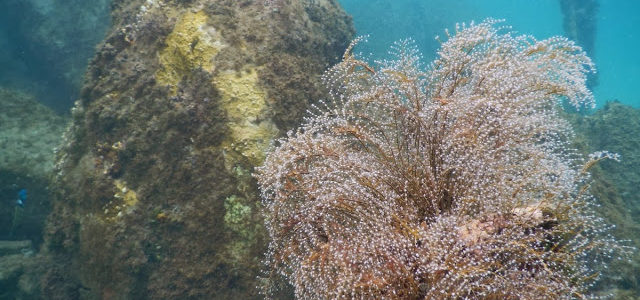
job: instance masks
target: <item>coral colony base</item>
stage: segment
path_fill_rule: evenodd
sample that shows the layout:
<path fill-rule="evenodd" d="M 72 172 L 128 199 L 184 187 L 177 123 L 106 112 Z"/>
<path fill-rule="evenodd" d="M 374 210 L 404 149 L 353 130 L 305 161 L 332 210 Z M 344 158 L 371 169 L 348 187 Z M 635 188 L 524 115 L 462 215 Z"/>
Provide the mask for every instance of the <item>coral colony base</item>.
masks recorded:
<path fill-rule="evenodd" d="M 352 54 L 353 42 L 338 65 L 326 72 L 324 79 L 333 97 L 320 108 L 316 109 L 299 129 L 279 141 L 255 176 L 261 187 L 270 242 L 267 261 L 270 271 L 264 279 L 267 296 L 277 287 L 278 276 L 284 276 L 300 299 L 370 298 L 403 299 L 535 299 L 586 298 L 610 258 L 624 258 L 630 250 L 608 235 L 609 226 L 593 213 L 593 199 L 588 190 L 588 169 L 597 161 L 618 156 L 602 151 L 584 159 L 568 146 L 574 134 L 568 123 L 558 115 L 563 101 L 578 108 L 593 105 L 593 96 L 585 85 L 586 75 L 594 69 L 591 61 L 580 48 L 566 38 L 554 37 L 540 42 L 529 36 L 515 36 L 492 19 L 482 23 L 456 26 L 456 33 L 443 42 L 437 59 L 425 69 L 421 64 L 421 56 L 409 40 L 397 43 L 391 51 L 395 59 L 369 64 Z"/>

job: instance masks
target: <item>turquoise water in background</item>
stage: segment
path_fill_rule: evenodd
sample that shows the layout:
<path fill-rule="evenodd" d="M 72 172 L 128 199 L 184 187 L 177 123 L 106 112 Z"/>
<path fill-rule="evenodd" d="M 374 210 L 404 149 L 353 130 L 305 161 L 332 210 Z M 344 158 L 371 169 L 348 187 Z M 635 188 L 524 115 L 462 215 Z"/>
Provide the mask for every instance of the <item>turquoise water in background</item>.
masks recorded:
<path fill-rule="evenodd" d="M 352 15 L 359 35 L 369 35 L 368 42 L 358 48 L 365 54 L 372 53 L 371 58 L 382 58 L 393 41 L 408 38 L 414 39 L 422 52 L 426 61 L 434 59 L 439 43 L 433 39 L 436 35 L 445 38 L 444 29 L 447 28 L 452 32 L 456 23 L 475 21 L 480 22 L 487 18 L 504 19 L 517 33 L 534 35 L 538 40 L 557 35 L 566 36 L 563 26 L 563 15 L 559 0 L 490 0 L 486 1 L 472 0 L 392 0 L 340 0 L 347 12 Z M 595 52 L 589 54 L 596 64 L 599 83 L 592 88 L 599 108 L 608 101 L 616 100 L 640 108 L 640 54 L 640 0 L 605 0 L 599 1 L 599 9 L 596 15 Z"/>
<path fill-rule="evenodd" d="M 601 2 L 601 10 L 598 20 L 598 32 L 596 42 L 596 53 L 595 58 L 600 76 L 600 85 L 594 88 L 594 93 L 598 101 L 616 99 L 623 103 L 629 104 L 635 107 L 640 107 L 640 1 L 634 0 L 610 0 Z"/>

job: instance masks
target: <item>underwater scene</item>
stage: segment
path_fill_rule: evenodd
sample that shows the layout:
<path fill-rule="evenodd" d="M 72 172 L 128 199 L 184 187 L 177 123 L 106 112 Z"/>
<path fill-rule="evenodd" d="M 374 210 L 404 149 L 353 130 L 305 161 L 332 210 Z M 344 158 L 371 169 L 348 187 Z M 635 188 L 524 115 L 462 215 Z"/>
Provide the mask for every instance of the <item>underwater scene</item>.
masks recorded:
<path fill-rule="evenodd" d="M 640 59 L 640 0 L 125 0 L 0 0 L 0 299 L 636 299 L 640 299 Z"/>

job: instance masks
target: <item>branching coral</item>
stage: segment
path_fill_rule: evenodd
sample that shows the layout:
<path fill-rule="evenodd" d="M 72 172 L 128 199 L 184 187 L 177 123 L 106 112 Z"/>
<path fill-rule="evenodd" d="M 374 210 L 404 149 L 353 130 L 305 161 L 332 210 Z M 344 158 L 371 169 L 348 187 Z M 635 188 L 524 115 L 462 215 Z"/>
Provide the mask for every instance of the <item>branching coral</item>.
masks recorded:
<path fill-rule="evenodd" d="M 561 99 L 577 107 L 593 105 L 593 97 L 585 85 L 585 74 L 593 69 L 591 61 L 577 45 L 559 36 L 540 42 L 529 36 L 515 36 L 491 20 L 482 23 L 457 26 L 455 35 L 442 44 L 438 57 L 426 70 L 420 64 L 421 56 L 408 40 L 397 44 L 391 51 L 395 58 L 372 65 L 352 55 L 350 46 L 341 63 L 328 70 L 324 78 L 333 98 L 312 113 L 303 126 L 280 141 L 256 175 L 262 190 L 268 230 L 271 238 L 267 264 L 292 284 L 298 299 L 367 298 L 408 299 L 537 299 L 586 297 L 589 287 L 599 275 L 593 269 L 624 248 L 606 234 L 607 226 L 592 213 L 586 170 L 593 162 L 582 159 L 568 147 L 573 130 L 559 115 Z M 611 156 L 605 152 L 592 159 Z"/>

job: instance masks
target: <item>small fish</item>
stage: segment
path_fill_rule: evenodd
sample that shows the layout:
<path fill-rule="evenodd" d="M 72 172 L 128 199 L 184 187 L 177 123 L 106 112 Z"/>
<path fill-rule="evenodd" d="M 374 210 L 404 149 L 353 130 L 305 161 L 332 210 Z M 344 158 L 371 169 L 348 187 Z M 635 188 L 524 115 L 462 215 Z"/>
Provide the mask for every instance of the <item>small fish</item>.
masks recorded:
<path fill-rule="evenodd" d="M 16 201 L 16 205 L 23 207 L 25 203 L 27 196 L 27 190 L 25 189 L 21 189 L 18 193 L 18 198 Z"/>

